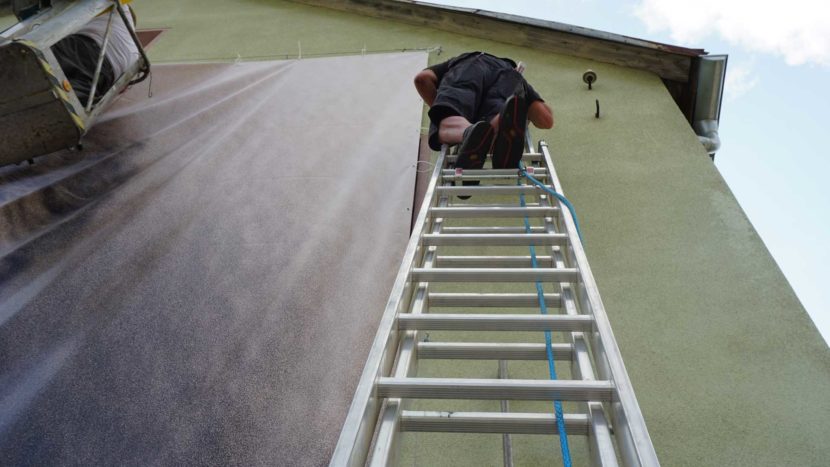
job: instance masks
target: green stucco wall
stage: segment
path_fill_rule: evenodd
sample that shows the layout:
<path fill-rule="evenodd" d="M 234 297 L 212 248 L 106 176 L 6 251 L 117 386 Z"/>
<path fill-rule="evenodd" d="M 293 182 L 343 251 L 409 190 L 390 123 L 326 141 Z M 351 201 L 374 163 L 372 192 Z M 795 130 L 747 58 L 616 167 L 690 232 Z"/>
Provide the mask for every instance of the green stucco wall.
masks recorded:
<path fill-rule="evenodd" d="M 440 44 L 445 53 L 429 58 L 434 63 L 466 50 L 483 50 L 527 62 L 527 78 L 552 105 L 557 119 L 554 130 L 533 132 L 534 138 L 549 141 L 565 191 L 580 215 L 588 256 L 660 460 L 665 466 L 697 466 L 828 465 L 830 456 L 830 352 L 788 284 L 658 77 L 646 72 L 535 51 L 429 29 L 279 1 L 139 0 L 136 4 L 140 27 L 171 27 L 148 51 L 152 61 L 224 60 L 275 55 L 296 55 L 300 41 L 304 55 L 425 47 Z M 500 436 L 487 437 L 492 452 L 457 447 L 467 435 L 445 435 L 406 441 L 403 460 L 408 464 L 430 465 L 452 452 L 451 465 L 500 465 Z M 558 455 L 558 441 L 551 437 L 516 437 L 517 465 L 547 463 Z M 600 75 L 593 91 L 588 91 L 580 77 L 590 67 Z M 601 101 L 602 119 L 594 119 L 594 99 Z M 413 457 L 411 448 L 425 448 L 431 453 Z"/>

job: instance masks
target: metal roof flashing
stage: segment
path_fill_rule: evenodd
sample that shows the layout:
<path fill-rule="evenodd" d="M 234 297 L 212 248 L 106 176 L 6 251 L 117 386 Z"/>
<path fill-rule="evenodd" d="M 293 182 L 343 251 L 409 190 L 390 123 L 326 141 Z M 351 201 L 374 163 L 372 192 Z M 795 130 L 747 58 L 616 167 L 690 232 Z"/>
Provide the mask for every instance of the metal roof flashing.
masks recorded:
<path fill-rule="evenodd" d="M 460 13 L 476 15 L 519 24 L 523 24 L 571 34 L 579 35 L 588 38 L 647 48 L 674 54 L 685 55 L 691 57 L 697 57 L 708 54 L 704 49 L 697 49 L 656 42 L 569 24 L 486 10 L 443 5 L 415 0 L 387 0 L 394 2 L 416 5 L 420 5 L 431 8 L 454 11 Z"/>

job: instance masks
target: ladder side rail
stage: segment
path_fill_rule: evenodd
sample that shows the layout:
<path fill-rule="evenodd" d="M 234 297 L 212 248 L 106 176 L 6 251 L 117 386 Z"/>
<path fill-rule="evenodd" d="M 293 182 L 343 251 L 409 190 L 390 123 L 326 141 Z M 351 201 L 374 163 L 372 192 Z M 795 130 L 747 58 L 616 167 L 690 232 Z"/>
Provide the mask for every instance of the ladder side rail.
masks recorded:
<path fill-rule="evenodd" d="M 413 231 L 404 254 L 403 259 L 391 291 L 374 339 L 348 411 L 337 443 L 330 462 L 330 466 L 342 466 L 363 467 L 366 461 L 380 411 L 382 398 L 378 397 L 375 387 L 376 380 L 390 371 L 398 345 L 398 332 L 396 328 L 396 317 L 411 291 L 410 273 L 418 257 L 423 255 L 422 237 L 431 205 L 435 202 L 435 191 L 446 156 L 446 148 L 442 148 L 433 172 Z"/>
<path fill-rule="evenodd" d="M 603 404 L 597 402 L 587 402 L 585 406 L 590 424 L 589 437 L 591 451 L 592 465 L 607 467 L 614 467 L 618 465 L 616 453 L 611 439 L 611 435 L 607 417 L 605 417 Z M 591 358 L 583 332 L 570 332 L 568 336 L 570 346 L 573 350 L 571 362 L 572 378 L 592 381 L 596 379 Z M 562 305 L 567 315 L 572 316 L 579 314 L 576 306 L 571 283 L 563 282 L 558 284 Z M 550 251 L 554 261 L 554 268 L 566 268 L 565 258 L 559 246 L 553 246 Z M 545 231 L 552 233 L 557 231 L 556 226 L 552 218 L 545 218 Z M 550 205 L 550 195 L 539 195 L 539 205 Z"/>
<path fill-rule="evenodd" d="M 514 467 L 511 435 L 508 433 L 502 433 L 502 440 L 503 462 L 504 467 Z M 508 365 L 508 361 L 503 359 L 498 361 L 498 375 L 499 379 L 509 379 Z M 506 414 L 510 413 L 510 404 L 509 400 L 505 399 L 500 401 L 500 408 L 501 412 Z"/>
<path fill-rule="evenodd" d="M 604 418 L 606 411 L 610 414 L 615 428 L 614 433 L 620 453 L 625 465 L 634 466 L 639 466 L 643 465 L 631 432 L 631 427 L 628 422 L 624 407 L 618 400 L 611 402 L 609 410 L 603 409 L 602 415 Z M 591 348 L 595 358 L 597 372 L 602 380 L 614 380 L 614 371 L 612 365 L 614 359 L 613 354 L 610 358 L 601 334 L 598 328 L 591 333 Z M 576 284 L 578 293 L 576 303 L 589 314 L 593 313 L 592 299 L 585 281 L 581 278 Z M 569 249 L 567 259 L 572 263 L 576 262 L 573 249 Z M 622 363 L 622 358 L 617 347 L 618 360 Z M 630 391 L 633 396 L 633 385 Z M 620 385 L 616 389 L 620 392 Z"/>
<path fill-rule="evenodd" d="M 590 424 L 588 433 L 592 465 L 606 467 L 614 467 L 618 466 L 617 456 L 611 438 L 610 428 L 602 403 L 589 401 L 584 403 Z M 569 346 L 572 350 L 571 357 L 571 368 L 572 378 L 590 381 L 595 381 L 596 377 L 584 333 L 579 331 L 568 333 Z M 567 315 L 574 316 L 579 314 L 573 292 L 571 283 L 565 282 L 559 282 L 556 291 L 560 294 L 561 306 Z M 562 226 L 564 218 L 561 210 L 557 210 L 556 217 L 545 217 L 544 222 L 544 231 L 548 233 L 557 233 L 565 230 Z M 566 259 L 560 246 L 550 246 L 550 252 L 554 268 L 567 268 Z M 540 206 L 552 206 L 550 195 L 540 192 L 538 198 Z M 528 135 L 527 142 L 528 151 L 532 151 L 532 143 Z M 544 163 L 548 163 L 547 158 Z"/>
<path fill-rule="evenodd" d="M 402 411 L 406 409 L 404 399 L 387 399 L 380 420 L 380 424 L 368 463 L 372 467 L 379 467 L 397 464 L 398 450 L 400 434 L 399 426 Z M 416 373 L 418 360 L 417 351 L 419 335 L 419 330 L 408 330 L 403 333 L 403 338 L 399 345 L 394 372 L 394 378 L 407 378 Z M 414 299 L 409 309 L 409 315 L 418 315 L 429 312 L 429 282 L 418 282 Z M 437 261 L 437 246 L 429 246 L 423 259 L 423 269 L 433 268 Z M 430 232 L 434 234 L 440 234 L 444 223 L 442 218 L 432 218 L 432 225 Z M 438 203 L 439 208 L 449 205 L 449 197 L 436 191 L 435 195 L 440 195 Z M 403 331 L 398 327 L 399 332 Z"/>
<path fill-rule="evenodd" d="M 615 467 L 619 465 L 616 451 L 613 444 L 611 431 L 605 407 L 601 402 L 589 401 L 585 405 L 589 420 L 589 443 L 591 465 L 607 467 Z M 570 346 L 574 349 L 572 363 L 574 378 L 591 381 L 595 380 L 596 376 L 585 333 L 581 332 L 569 333 Z M 568 315 L 579 315 L 579 312 L 571 283 L 561 283 L 560 292 L 565 310 Z M 566 259 L 560 247 L 554 247 L 554 255 L 556 267 L 565 267 Z M 556 220 L 561 225 L 562 221 L 561 217 Z"/>
<path fill-rule="evenodd" d="M 595 380 L 597 372 L 606 380 L 612 379 L 611 372 L 599 332 L 590 332 L 595 358 L 591 359 L 585 333 L 579 332 L 570 334 L 570 342 L 574 350 L 574 358 L 572 362 L 578 372 L 573 377 L 591 381 Z M 606 412 L 606 408 L 602 403 L 589 401 L 586 404 L 591 423 L 590 428 L 589 445 L 592 464 L 614 466 L 618 465 L 618 458 L 612 442 L 610 426 Z M 579 314 L 579 301 L 575 298 L 572 283 L 561 283 L 560 293 L 566 312 L 570 315 Z M 631 441 L 629 436 L 621 446 L 622 455 L 627 465 L 640 465 L 639 459 L 630 447 Z M 565 267 L 569 264 L 574 264 L 573 255 L 569 257 L 562 253 L 561 247 L 552 247 L 556 254 L 552 254 L 556 267 Z M 564 216 L 558 216 L 555 220 L 554 227 L 560 232 L 566 230 Z M 556 191 L 562 193 L 563 191 L 557 177 L 555 187 Z M 595 373 L 592 363 L 595 360 L 599 370 Z M 587 296 L 581 296 L 582 301 L 588 302 Z M 620 403 L 612 403 L 614 408 L 620 407 Z M 581 286 L 580 291 L 584 292 L 585 288 Z"/>
<path fill-rule="evenodd" d="M 583 248 L 575 227 L 574 220 L 565 206 L 559 202 L 565 228 L 569 236 L 572 240 L 565 251 L 568 262 L 579 270 L 578 293 L 577 297 L 581 310 L 593 316 L 596 329 L 594 343 L 598 341 L 601 345 L 593 348 L 595 358 L 606 360 L 609 375 L 598 374 L 601 378 L 613 381 L 616 387 L 617 399 L 612 405 L 612 421 L 619 448 L 627 465 L 659 466 L 659 462 L 631 383 L 627 373 L 617 344 Z M 556 171 L 546 142 L 539 141 L 539 150 L 542 154 L 549 170 L 551 184 L 558 193 L 564 193 Z M 597 370 L 602 372 L 605 368 L 599 363 Z"/>
<path fill-rule="evenodd" d="M 627 424 L 627 419 L 619 402 L 612 402 L 610 408 L 615 428 L 614 432 L 621 455 L 625 464 L 637 466 L 642 465 Z M 601 333 L 595 330 L 591 335 L 592 347 L 596 362 L 597 372 L 603 380 L 613 380 L 613 372 L 611 366 L 611 361 L 606 353 Z M 593 315 L 590 295 L 582 276 L 576 284 L 578 293 L 575 303 L 579 308 L 584 310 L 588 314 Z M 577 260 L 571 244 L 564 257 L 566 264 L 574 265 L 578 268 Z M 552 175 L 551 182 L 557 192 L 564 193 L 551 162 Z M 603 451 L 599 450 L 593 438 L 591 442 L 592 456 L 602 455 Z M 560 223 L 560 230 L 567 230 L 564 216 L 558 219 Z M 605 409 L 603 409 L 601 416 L 604 420 Z M 569 211 L 567 216 L 572 220 Z M 578 234 L 570 238 L 578 238 Z M 617 386 L 618 393 L 619 397 L 619 386 Z M 592 460 L 596 460 L 595 456 Z"/>

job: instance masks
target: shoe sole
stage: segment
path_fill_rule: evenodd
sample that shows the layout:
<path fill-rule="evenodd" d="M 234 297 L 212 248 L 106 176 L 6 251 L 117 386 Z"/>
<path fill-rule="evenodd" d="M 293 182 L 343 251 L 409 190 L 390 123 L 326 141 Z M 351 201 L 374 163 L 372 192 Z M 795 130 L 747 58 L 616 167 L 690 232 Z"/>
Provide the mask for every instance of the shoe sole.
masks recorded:
<path fill-rule="evenodd" d="M 524 98 L 515 95 L 509 98 L 499 121 L 499 130 L 494 144 L 493 155 L 493 168 L 517 168 L 524 152 L 525 136 L 527 121 L 527 106 Z"/>
<path fill-rule="evenodd" d="M 462 144 L 455 166 L 464 169 L 481 169 L 484 165 L 485 160 L 493 139 L 492 128 L 489 123 L 481 121 L 475 124 L 471 131 L 471 133 Z M 461 182 L 465 186 L 473 186 L 481 184 L 479 180 L 469 180 Z M 465 200 L 471 198 L 467 195 L 458 196 L 459 199 Z"/>
<path fill-rule="evenodd" d="M 475 124 L 472 129 L 469 135 L 462 144 L 459 151 L 455 166 L 464 169 L 477 169 L 482 168 L 493 139 L 492 128 L 489 123 L 481 121 Z"/>

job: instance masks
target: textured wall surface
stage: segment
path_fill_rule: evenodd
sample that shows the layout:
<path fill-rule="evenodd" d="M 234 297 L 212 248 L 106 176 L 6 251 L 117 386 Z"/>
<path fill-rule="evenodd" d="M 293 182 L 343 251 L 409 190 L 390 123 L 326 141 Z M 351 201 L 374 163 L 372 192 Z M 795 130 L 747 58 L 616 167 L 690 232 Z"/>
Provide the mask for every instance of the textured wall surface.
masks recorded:
<path fill-rule="evenodd" d="M 647 73 L 573 58 L 551 55 L 409 25 L 376 20 L 278 1 L 180 1 L 142 0 L 137 3 L 140 27 L 170 27 L 149 52 L 156 61 L 199 60 L 232 60 L 238 57 L 297 56 L 299 42 L 304 55 L 424 47 L 441 44 L 445 53 L 429 57 L 433 63 L 463 51 L 482 50 L 528 62 L 527 77 L 554 108 L 557 122 L 554 130 L 533 132 L 550 143 L 564 188 L 580 215 L 587 253 L 657 451 L 664 466 L 719 465 L 825 465 L 830 457 L 830 353 L 775 263 L 658 78 Z M 414 440 L 408 447 L 426 448 L 428 457 L 405 456 L 406 460 L 425 466 L 446 458 L 449 465 L 498 465 L 499 437 L 488 438 L 494 452 L 456 448 L 462 437 L 444 436 Z M 535 465 L 556 457 L 558 449 L 555 438 L 518 438 L 519 465 Z M 580 77 L 585 68 L 593 68 L 600 77 L 592 92 L 587 90 Z M 602 119 L 594 119 L 594 99 L 601 101 Z"/>

